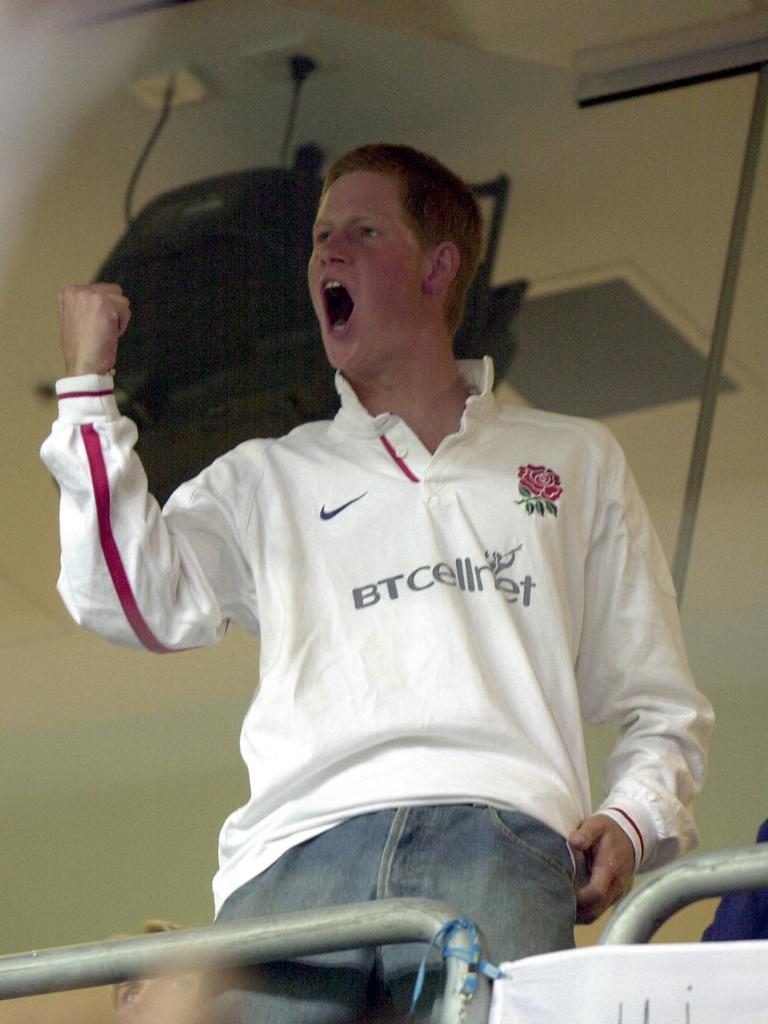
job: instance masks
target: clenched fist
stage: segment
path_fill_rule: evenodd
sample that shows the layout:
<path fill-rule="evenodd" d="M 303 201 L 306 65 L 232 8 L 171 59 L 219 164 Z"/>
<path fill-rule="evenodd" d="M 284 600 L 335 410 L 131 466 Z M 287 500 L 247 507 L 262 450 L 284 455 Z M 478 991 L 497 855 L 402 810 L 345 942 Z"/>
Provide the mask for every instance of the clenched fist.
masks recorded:
<path fill-rule="evenodd" d="M 70 285 L 62 291 L 59 298 L 62 344 L 67 376 L 73 376 L 89 373 L 105 374 L 112 370 L 116 361 L 118 339 L 126 329 L 130 318 L 130 306 L 119 285 L 108 283 L 98 283 L 89 285 Z"/>

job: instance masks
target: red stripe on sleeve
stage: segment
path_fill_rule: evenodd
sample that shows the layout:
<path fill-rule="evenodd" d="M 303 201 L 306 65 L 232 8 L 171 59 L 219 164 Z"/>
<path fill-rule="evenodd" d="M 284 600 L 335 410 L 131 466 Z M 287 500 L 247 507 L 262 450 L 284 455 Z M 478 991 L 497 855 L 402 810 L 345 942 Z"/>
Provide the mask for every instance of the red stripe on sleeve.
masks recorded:
<path fill-rule="evenodd" d="M 416 477 L 406 463 L 397 455 L 393 446 L 385 436 L 381 434 L 380 439 L 382 444 L 392 459 L 401 470 L 407 478 L 414 482 L 420 482 L 418 477 Z"/>
<path fill-rule="evenodd" d="M 113 389 L 105 389 L 107 390 L 91 391 L 77 391 L 62 393 L 57 395 L 58 400 L 88 397 L 103 397 L 114 393 Z"/>
<path fill-rule="evenodd" d="M 636 823 L 630 815 L 619 807 L 610 807 L 609 809 L 621 815 L 628 823 L 632 828 L 639 840 L 641 856 L 640 857 L 640 863 L 644 859 L 645 851 L 643 837 L 641 831 Z"/>
<path fill-rule="evenodd" d="M 96 506 L 99 535 L 103 554 L 119 600 L 128 621 L 141 643 L 149 650 L 155 653 L 173 653 L 170 649 L 160 644 L 145 621 L 139 609 L 124 567 L 120 553 L 111 528 L 110 496 L 108 479 L 99 436 L 92 424 L 84 424 L 80 429 L 88 460 Z"/>

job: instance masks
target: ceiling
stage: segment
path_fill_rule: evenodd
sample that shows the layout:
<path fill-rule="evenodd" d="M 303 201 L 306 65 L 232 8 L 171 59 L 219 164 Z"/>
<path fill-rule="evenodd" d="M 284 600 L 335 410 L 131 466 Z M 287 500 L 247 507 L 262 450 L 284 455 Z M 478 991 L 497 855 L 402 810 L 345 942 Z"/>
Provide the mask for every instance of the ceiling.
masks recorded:
<path fill-rule="evenodd" d="M 126 0 L 61 5 L 0 1 L 0 159 L 4 168 L 0 189 L 0 332 L 7 387 L 0 413 L 3 436 L 0 571 L 0 803 L 13 810 L 18 849 L 6 855 L 12 877 L 22 889 L 36 833 L 22 810 L 117 788 L 151 786 L 161 777 L 237 775 L 236 729 L 252 690 L 257 653 L 249 638 L 234 636 L 219 650 L 182 658 L 181 666 L 110 647 L 70 624 L 54 591 L 57 560 L 56 495 L 36 456 L 54 411 L 34 391 L 59 373 L 55 294 L 67 281 L 88 279 L 120 235 L 124 185 L 157 116 L 135 100 L 130 83 L 183 66 L 194 68 L 209 87 L 207 100 L 175 110 L 138 183 L 138 207 L 167 188 L 214 174 L 276 162 L 290 98 L 283 54 L 295 46 L 318 56 L 321 70 L 305 87 L 296 141 L 317 141 L 330 156 L 377 136 L 424 145 L 472 180 L 510 172 L 514 190 L 498 264 L 499 279 L 529 278 L 534 296 L 621 276 L 703 354 L 714 319 L 754 84 L 745 78 L 580 113 L 573 102 L 573 60 L 577 51 L 765 10 L 768 4 L 734 0 L 397 0 L 205 0 L 73 28 L 71 21 L 123 10 Z M 739 679 L 738 713 L 724 706 L 719 768 L 701 819 L 706 844 L 719 845 L 732 834 L 747 842 L 764 811 L 757 797 L 724 809 L 740 756 L 749 787 L 764 769 L 756 736 L 766 664 L 766 457 L 764 413 L 768 374 L 764 228 L 768 206 L 768 157 L 763 156 L 730 339 L 727 370 L 737 389 L 721 400 L 683 615 L 692 659 L 708 693 L 719 698 Z M 687 399 L 608 420 L 626 448 L 670 558 L 674 549 L 698 403 Z M 86 914 L 75 929 L 55 926 L 41 904 L 32 914 L 28 942 L 66 941 L 95 934 L 107 925 Z M 25 943 L 16 930 L 0 937 L 8 951 Z M 502 396 L 515 400 L 514 368 Z M 205 810 L 223 819 L 230 806 Z"/>

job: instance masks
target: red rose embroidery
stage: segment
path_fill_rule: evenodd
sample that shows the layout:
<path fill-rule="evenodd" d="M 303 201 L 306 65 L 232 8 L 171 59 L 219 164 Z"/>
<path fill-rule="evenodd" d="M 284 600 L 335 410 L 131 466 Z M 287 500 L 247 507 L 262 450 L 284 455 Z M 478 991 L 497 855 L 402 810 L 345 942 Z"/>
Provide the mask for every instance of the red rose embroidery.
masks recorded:
<path fill-rule="evenodd" d="M 518 468 L 520 500 L 515 503 L 523 505 L 529 515 L 537 512 L 542 516 L 547 512 L 557 517 L 558 511 L 555 503 L 561 496 L 563 492 L 559 476 L 552 470 L 542 465 L 529 465 Z"/>

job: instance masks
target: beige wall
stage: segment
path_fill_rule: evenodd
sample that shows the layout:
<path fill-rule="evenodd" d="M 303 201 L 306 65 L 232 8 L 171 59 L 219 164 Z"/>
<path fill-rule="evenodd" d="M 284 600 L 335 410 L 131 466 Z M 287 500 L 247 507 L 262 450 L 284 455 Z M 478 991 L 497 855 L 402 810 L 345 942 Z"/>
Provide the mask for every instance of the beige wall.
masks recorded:
<path fill-rule="evenodd" d="M 100 988 L 95 989 L 48 995 L 0 1002 L 0 1024 L 110 1024 L 114 1017 L 111 989 Z"/>

